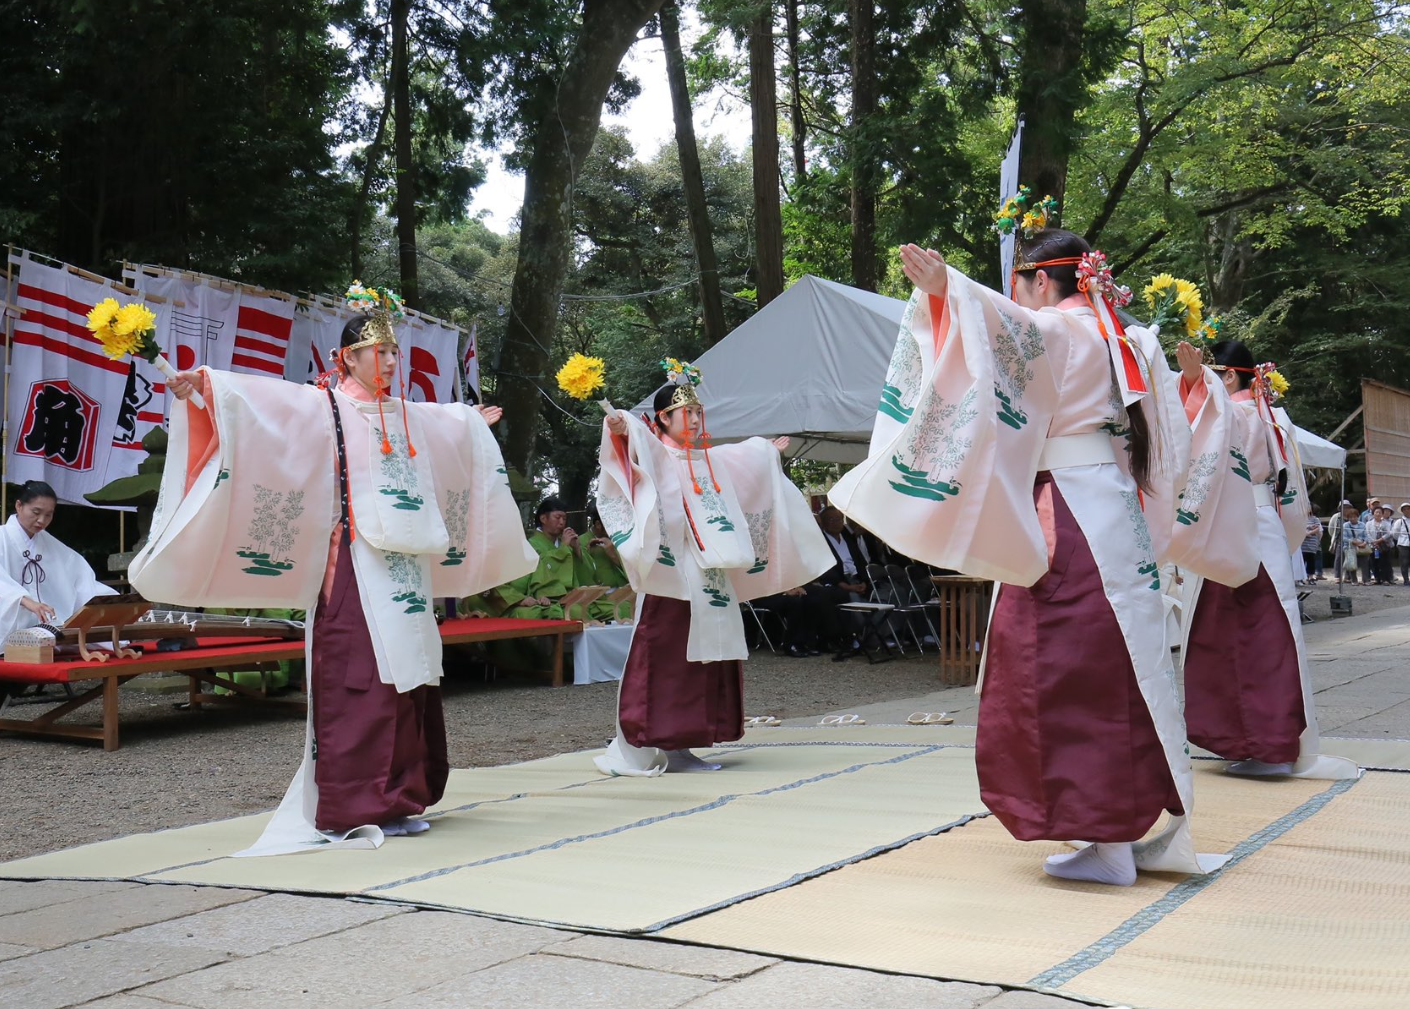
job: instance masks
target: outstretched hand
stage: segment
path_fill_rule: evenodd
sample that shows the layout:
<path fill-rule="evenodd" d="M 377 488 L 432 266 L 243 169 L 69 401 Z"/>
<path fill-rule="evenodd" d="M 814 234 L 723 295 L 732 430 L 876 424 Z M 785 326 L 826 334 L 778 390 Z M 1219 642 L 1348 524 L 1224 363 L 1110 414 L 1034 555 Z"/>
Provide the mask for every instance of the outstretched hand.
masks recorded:
<path fill-rule="evenodd" d="M 481 414 L 487 425 L 494 425 L 503 415 L 503 409 L 495 405 L 479 405 L 474 408 Z"/>
<path fill-rule="evenodd" d="M 787 436 L 781 436 L 772 440 L 770 444 L 781 454 L 785 452 L 790 443 L 790 438 Z"/>
<path fill-rule="evenodd" d="M 1177 344 L 1176 353 L 1177 361 L 1187 384 L 1192 386 L 1198 384 L 1202 381 L 1202 372 L 1203 364 L 1201 352 L 1186 341 L 1182 341 Z"/>
<path fill-rule="evenodd" d="M 900 246 L 899 252 L 903 270 L 908 279 L 918 288 L 928 294 L 943 298 L 947 294 L 948 280 L 945 261 L 939 253 L 930 249 L 924 249 L 914 244 Z"/>
<path fill-rule="evenodd" d="M 627 424 L 621 413 L 616 413 L 608 416 L 606 420 L 609 431 L 614 435 L 621 436 L 627 435 Z"/>

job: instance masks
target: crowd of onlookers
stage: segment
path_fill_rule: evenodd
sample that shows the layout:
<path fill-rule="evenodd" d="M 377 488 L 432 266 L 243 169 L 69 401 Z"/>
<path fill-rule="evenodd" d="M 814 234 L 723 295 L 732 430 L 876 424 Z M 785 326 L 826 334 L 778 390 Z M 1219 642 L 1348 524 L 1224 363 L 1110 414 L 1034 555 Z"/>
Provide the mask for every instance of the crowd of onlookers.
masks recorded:
<path fill-rule="evenodd" d="M 1310 515 L 1301 550 L 1306 573 L 1302 583 L 1316 582 L 1325 578 L 1336 579 L 1338 571 L 1344 583 L 1390 585 L 1397 584 L 1395 575 L 1398 568 L 1400 584 L 1410 584 L 1410 502 L 1401 503 L 1397 509 L 1373 497 L 1367 499 L 1366 508 L 1360 512 L 1350 500 L 1342 501 L 1339 511 L 1325 525 L 1316 516 Z M 1329 553 L 1332 571 L 1327 572 L 1324 562 Z M 1323 548 L 1324 532 L 1328 538 L 1326 553 Z"/>

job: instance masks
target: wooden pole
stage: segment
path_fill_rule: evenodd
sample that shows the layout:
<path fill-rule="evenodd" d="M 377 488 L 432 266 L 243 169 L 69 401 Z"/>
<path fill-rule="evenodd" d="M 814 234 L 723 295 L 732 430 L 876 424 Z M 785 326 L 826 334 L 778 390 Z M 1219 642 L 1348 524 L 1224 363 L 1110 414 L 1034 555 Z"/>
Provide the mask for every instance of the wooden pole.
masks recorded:
<path fill-rule="evenodd" d="M 7 250 L 5 268 L 7 281 L 4 312 L 5 342 L 3 393 L 0 397 L 0 407 L 4 412 L 0 416 L 0 428 L 4 434 L 3 443 L 0 443 L 0 521 L 4 520 L 8 513 L 8 439 L 10 435 L 8 428 L 8 404 L 9 398 L 11 349 L 13 338 L 13 318 L 11 312 L 11 302 L 13 282 L 13 270 L 11 261 L 15 250 L 13 245 L 6 245 Z"/>

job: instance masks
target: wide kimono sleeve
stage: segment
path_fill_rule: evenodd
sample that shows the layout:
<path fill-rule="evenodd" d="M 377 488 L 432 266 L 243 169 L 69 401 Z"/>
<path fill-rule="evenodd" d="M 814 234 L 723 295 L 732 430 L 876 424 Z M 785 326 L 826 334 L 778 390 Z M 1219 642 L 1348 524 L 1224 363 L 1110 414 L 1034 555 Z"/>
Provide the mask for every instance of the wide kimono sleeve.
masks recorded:
<path fill-rule="evenodd" d="M 447 554 L 431 561 L 432 592 L 435 597 L 466 597 L 519 579 L 535 569 L 539 558 L 525 540 L 520 514 L 511 492 L 506 467 L 498 444 L 479 411 L 462 404 L 414 404 L 407 407 L 417 417 L 422 442 L 417 451 L 428 451 L 434 471 L 437 502 L 450 539 Z"/>
<path fill-rule="evenodd" d="M 1047 547 L 1033 501 L 1033 482 L 1057 397 L 1047 346 L 1066 324 L 1059 313 L 1028 311 L 950 268 L 947 296 L 943 300 L 917 290 L 908 302 L 881 396 L 868 458 L 844 476 L 828 495 L 842 511 L 904 555 L 929 564 L 1013 584 L 1031 585 L 1047 571 Z"/>
<path fill-rule="evenodd" d="M 1178 495 L 1171 538 L 1170 559 L 1184 570 L 1231 587 L 1241 585 L 1257 575 L 1259 565 L 1255 504 L 1247 464 L 1242 451 L 1242 420 L 1237 407 L 1214 372 L 1205 367 L 1199 382 L 1192 385 L 1181 377 L 1178 388 L 1191 434 L 1189 460 L 1183 491 Z"/>
<path fill-rule="evenodd" d="M 678 561 L 683 559 L 683 535 L 672 536 L 675 515 L 668 516 L 663 506 L 663 480 L 679 495 L 668 453 L 645 424 L 625 411 L 617 411 L 628 427 L 625 436 L 612 435 L 604 418 L 599 456 L 601 470 L 597 505 L 604 527 L 618 551 L 628 582 L 637 593 L 647 592 L 672 598 L 688 598 L 688 589 Z"/>
<path fill-rule="evenodd" d="M 146 599 L 184 606 L 312 608 L 324 578 L 331 534 L 338 516 L 335 486 L 335 444 L 331 407 L 325 392 L 286 381 L 203 369 L 206 411 L 189 405 L 172 410 L 168 455 L 147 545 L 135 556 L 128 572 L 132 584 Z"/>
<path fill-rule="evenodd" d="M 750 600 L 782 592 L 816 580 L 836 563 L 803 495 L 783 472 L 778 451 L 768 440 L 755 437 L 740 443 L 718 446 L 710 450 L 713 466 L 730 484 L 746 522 L 753 551 L 753 560 L 749 567 L 730 569 L 730 580 L 737 600 Z"/>
<path fill-rule="evenodd" d="M 1191 458 L 1191 430 L 1185 414 L 1176 374 L 1169 368 L 1155 331 L 1132 325 L 1126 329 L 1126 340 L 1134 348 L 1149 391 L 1130 408 L 1142 410 L 1150 438 L 1150 447 L 1147 485 L 1140 498 L 1143 513 L 1151 536 L 1153 553 L 1159 564 L 1174 563 L 1172 552 L 1173 529 L 1180 495 L 1186 487 Z M 1130 473 L 1129 430 L 1122 430 L 1116 454 L 1118 464 Z"/>
<path fill-rule="evenodd" d="M 1275 464 L 1286 469 L 1286 485 L 1278 499 L 1279 513 L 1289 544 L 1289 553 L 1300 549 L 1300 544 L 1306 537 L 1307 518 L 1310 512 L 1310 501 L 1306 485 L 1306 479 L 1296 438 L 1296 428 L 1284 409 L 1276 407 L 1272 410 L 1277 432 L 1272 432 L 1275 443 L 1269 448 L 1281 454 L 1274 456 Z M 1281 445 L 1276 443 L 1281 435 Z"/>

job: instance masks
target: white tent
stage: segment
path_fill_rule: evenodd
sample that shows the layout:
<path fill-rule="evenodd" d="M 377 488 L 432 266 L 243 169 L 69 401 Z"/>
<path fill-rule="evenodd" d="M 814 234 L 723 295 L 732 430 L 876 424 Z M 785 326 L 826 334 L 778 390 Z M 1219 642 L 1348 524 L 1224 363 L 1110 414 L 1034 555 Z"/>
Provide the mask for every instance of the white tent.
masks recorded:
<path fill-rule="evenodd" d="M 707 410 L 707 426 L 714 441 L 727 442 L 757 435 L 792 437 L 788 456 L 838 462 L 857 462 L 865 458 L 882 386 L 905 305 L 902 301 L 807 275 L 695 361 L 703 376 L 699 392 Z M 1304 467 L 1344 469 L 1346 450 L 1299 427 L 1295 430 Z M 649 397 L 634 411 L 650 413 Z"/>
<path fill-rule="evenodd" d="M 1294 425 L 1300 461 L 1305 468 L 1345 469 L 1346 450 L 1325 439 Z"/>
<path fill-rule="evenodd" d="M 865 457 L 881 389 L 906 303 L 808 275 L 802 278 L 694 362 L 704 375 L 698 392 L 706 406 L 707 428 L 715 441 L 726 442 L 756 435 L 789 435 L 794 442 L 787 454 L 826 461 L 857 462 Z M 650 413 L 649 399 L 635 409 Z"/>

